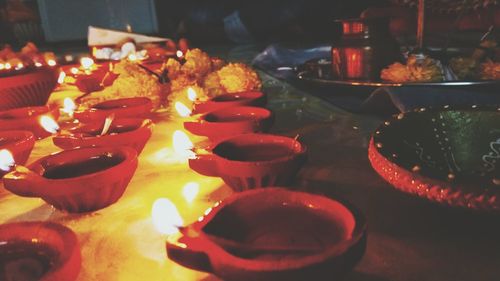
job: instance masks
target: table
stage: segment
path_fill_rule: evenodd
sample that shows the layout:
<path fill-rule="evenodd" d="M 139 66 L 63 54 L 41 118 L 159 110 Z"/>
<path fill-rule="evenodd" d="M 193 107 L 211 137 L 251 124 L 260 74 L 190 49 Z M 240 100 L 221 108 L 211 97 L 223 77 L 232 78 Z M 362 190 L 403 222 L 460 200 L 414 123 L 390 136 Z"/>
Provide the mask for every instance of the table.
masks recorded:
<path fill-rule="evenodd" d="M 300 138 L 309 148 L 309 160 L 298 176 L 294 186 L 298 189 L 346 199 L 361 209 L 368 219 L 368 245 L 364 258 L 346 280 L 351 281 L 415 281 L 498 280 L 500 273 L 500 221 L 498 216 L 478 214 L 438 206 L 396 191 L 377 176 L 367 160 L 367 147 L 370 134 L 382 120 L 376 117 L 346 112 L 284 82 L 261 73 L 265 91 L 269 96 L 269 107 L 276 113 L 276 122 L 271 132 L 292 136 L 299 134 Z M 166 237 L 155 229 L 151 216 L 152 205 L 159 198 L 168 198 L 176 205 L 186 224 L 194 221 L 213 203 L 230 195 L 231 191 L 220 179 L 201 176 L 189 170 L 186 163 L 177 163 L 165 155 L 165 148 L 171 147 L 172 131 L 182 128 L 182 119 L 170 117 L 167 111 L 156 114 L 154 133 L 139 159 L 139 167 L 124 195 L 117 203 L 107 208 L 89 214 L 68 214 L 55 210 L 40 199 L 24 198 L 13 195 L 0 186 L 0 223 L 38 220 L 58 222 L 71 228 L 77 233 L 82 249 L 82 268 L 78 281 L 97 280 L 116 281 L 149 280 L 193 280 L 216 281 L 216 277 L 181 267 L 166 258 L 165 243 Z M 247 60 L 255 55 L 256 49 L 252 47 L 241 47 L 235 49 L 216 47 L 207 50 L 230 60 Z M 48 138 L 37 142 L 29 162 L 58 150 Z M 182 197 L 183 185 L 194 181 L 200 185 L 200 192 L 191 204 Z M 52 101 L 79 94 L 73 90 L 68 89 L 52 94 Z"/>

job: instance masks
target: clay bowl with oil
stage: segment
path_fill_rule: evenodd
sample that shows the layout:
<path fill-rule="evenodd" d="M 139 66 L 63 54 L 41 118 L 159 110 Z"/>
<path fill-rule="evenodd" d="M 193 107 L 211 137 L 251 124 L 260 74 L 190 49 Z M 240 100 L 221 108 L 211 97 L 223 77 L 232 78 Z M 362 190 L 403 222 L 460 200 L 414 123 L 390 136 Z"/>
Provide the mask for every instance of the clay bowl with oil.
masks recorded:
<path fill-rule="evenodd" d="M 206 113 L 220 109 L 229 107 L 242 106 L 253 106 L 262 107 L 266 105 L 267 101 L 267 97 L 263 92 L 257 91 L 247 91 L 249 92 L 230 93 L 219 95 L 214 97 L 207 101 L 197 102 L 194 104 L 194 108 L 193 113 L 198 114 Z"/>
<path fill-rule="evenodd" d="M 32 132 L 26 131 L 0 131 L 0 150 L 6 149 L 12 154 L 15 164 L 24 165 L 28 159 L 34 146 L 35 142 L 35 138 Z M 9 171 L 0 170 L 0 178 Z"/>
<path fill-rule="evenodd" d="M 363 216 L 354 208 L 342 202 L 322 196 L 279 188 L 267 188 L 236 193 L 209 209 L 202 218 L 188 226 L 180 228 L 180 233 L 168 238 L 166 247 L 169 259 L 191 269 L 212 273 L 224 280 L 233 281 L 250 281 L 257 280 L 264 281 L 287 280 L 295 281 L 312 280 L 339 280 L 354 267 L 364 254 L 366 243 L 365 221 Z"/>
<path fill-rule="evenodd" d="M 59 147 L 66 150 L 78 147 L 123 146 L 128 146 L 134 148 L 139 155 L 152 134 L 153 123 L 150 119 L 128 118 L 114 119 L 109 128 L 109 130 L 102 136 L 104 122 L 98 122 L 87 124 L 85 124 L 69 130 L 65 133 L 54 136 L 53 141 L 54 144 Z"/>
<path fill-rule="evenodd" d="M 28 280 L 51 281 L 71 281 L 77 279 L 81 266 L 81 256 L 80 247 L 75 233 L 70 229 L 59 224 L 48 222 L 19 222 L 0 225 L 0 280 Z"/>
<path fill-rule="evenodd" d="M 4 176 L 3 181 L 6 189 L 17 195 L 25 197 L 39 197 L 57 209 L 73 213 L 88 212 L 98 210 L 115 203 L 122 196 L 132 177 L 137 167 L 137 153 L 135 149 L 128 147 L 94 147 L 90 148 L 80 148 L 59 152 L 42 158 L 26 167 L 17 166 L 15 170 Z"/>
<path fill-rule="evenodd" d="M 50 117 L 56 121 L 59 117 L 59 108 L 46 106 L 34 106 L 32 107 L 26 107 L 18 108 L 2 111 L 0 113 L 0 131 L 11 130 L 25 130 L 33 132 L 36 138 L 39 139 L 47 137 L 52 134 L 48 132 L 41 126 L 40 120 L 42 116 L 46 116 Z"/>
<path fill-rule="evenodd" d="M 110 115 L 114 114 L 115 118 L 121 118 L 132 117 L 136 118 L 141 117 L 145 117 L 149 115 L 153 109 L 153 104 L 150 99 L 143 97 L 136 97 L 132 98 L 125 98 L 106 101 L 93 105 L 91 108 L 74 112 L 74 117 L 81 122 L 86 123 L 101 121 L 105 120 Z"/>
<path fill-rule="evenodd" d="M 184 128 L 195 135 L 205 136 L 213 141 L 236 135 L 250 133 L 258 133 L 267 132 L 273 124 L 274 116 L 270 110 L 264 108 L 244 106 L 238 106 L 236 107 L 230 107 L 214 111 L 203 115 L 198 118 L 198 120 L 191 122 L 184 122 Z"/>

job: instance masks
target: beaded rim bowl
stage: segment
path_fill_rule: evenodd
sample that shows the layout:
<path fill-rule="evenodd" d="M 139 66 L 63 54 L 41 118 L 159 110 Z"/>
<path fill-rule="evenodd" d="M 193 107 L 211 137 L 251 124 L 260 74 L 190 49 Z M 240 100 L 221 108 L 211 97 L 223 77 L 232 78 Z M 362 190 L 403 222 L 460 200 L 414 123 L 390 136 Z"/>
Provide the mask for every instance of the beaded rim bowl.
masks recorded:
<path fill-rule="evenodd" d="M 496 211 L 500 210 L 500 139 L 500 130 L 498 126 L 500 119 L 500 108 L 481 108 L 474 106 L 468 109 L 453 109 L 446 106 L 438 110 L 422 108 L 416 111 L 397 115 L 386 121 L 376 130 L 370 141 L 368 155 L 373 168 L 378 174 L 397 189 L 444 205 L 453 206 L 485 211 Z"/>

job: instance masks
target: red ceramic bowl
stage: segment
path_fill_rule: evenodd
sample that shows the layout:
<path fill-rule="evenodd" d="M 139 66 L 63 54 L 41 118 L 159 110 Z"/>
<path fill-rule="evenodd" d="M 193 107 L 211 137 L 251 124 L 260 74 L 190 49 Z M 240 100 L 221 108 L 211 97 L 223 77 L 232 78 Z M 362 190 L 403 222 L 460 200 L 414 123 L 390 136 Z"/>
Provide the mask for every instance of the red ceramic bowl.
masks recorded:
<path fill-rule="evenodd" d="M 9 130 L 25 130 L 33 132 L 36 138 L 41 139 L 52 134 L 48 132 L 40 125 L 40 118 L 43 114 L 51 117 L 56 121 L 59 117 L 59 108 L 51 108 L 47 106 L 37 106 L 35 107 L 27 107 L 12 109 L 0 112 L 0 131 Z"/>
<path fill-rule="evenodd" d="M 4 131 L 0 133 L 0 150 L 5 149 L 9 150 L 12 154 L 17 165 L 21 165 L 25 164 L 28 159 L 31 152 L 35 143 L 35 138 L 32 132 L 26 131 Z M 0 178 L 8 172 L 0 170 Z"/>
<path fill-rule="evenodd" d="M 214 111 L 201 116 L 197 122 L 185 122 L 184 125 L 185 129 L 196 135 L 205 136 L 212 140 L 215 140 L 235 135 L 248 133 L 267 132 L 270 128 L 274 120 L 274 116 L 270 110 L 264 108 L 256 107 L 239 106 L 237 107 L 230 107 Z"/>
<path fill-rule="evenodd" d="M 216 144 L 213 148 L 210 154 L 197 155 L 196 159 L 189 159 L 189 167 L 202 175 L 220 177 L 235 191 L 242 191 L 248 189 L 278 185 L 283 186 L 289 184 L 294 178 L 300 168 L 306 160 L 306 148 L 298 141 L 288 137 L 266 134 L 247 134 L 230 137 Z"/>
<path fill-rule="evenodd" d="M 16 170 L 4 176 L 3 181 L 6 189 L 18 195 L 28 197 L 39 197 L 56 208 L 69 212 L 85 212 L 97 210 L 108 206 L 116 202 L 123 194 L 137 167 L 137 153 L 134 149 L 127 147 L 100 147 L 96 148 L 82 148 L 64 151 L 44 157 L 26 167 L 16 167 Z"/>
<path fill-rule="evenodd" d="M 361 258 L 365 250 L 366 242 L 365 219 L 357 210 L 333 199 L 307 193 L 290 191 L 282 188 L 268 188 L 237 193 L 217 204 L 202 218 L 188 227 L 181 228 L 181 234 L 169 237 L 166 248 L 169 259 L 189 268 L 212 273 L 224 280 L 253 281 L 298 280 L 340 280 Z"/>
<path fill-rule="evenodd" d="M 46 104 L 51 93 L 56 86 L 59 73 L 59 68 L 44 67 L 22 74 L 0 78 L 0 110 L 32 106 L 40 106 Z"/>
<path fill-rule="evenodd" d="M 223 94 L 215 97 L 205 102 L 195 103 L 193 113 L 197 114 L 209 112 L 228 107 L 241 106 L 256 106 L 261 107 L 265 106 L 267 102 L 267 98 L 265 94 L 261 92 L 257 91 L 248 91 L 250 92 L 231 93 Z"/>
<path fill-rule="evenodd" d="M 104 120 L 105 118 L 114 113 L 116 118 L 127 117 L 143 117 L 148 115 L 152 111 L 153 107 L 152 101 L 150 99 L 143 97 L 138 97 L 134 98 L 126 98 L 107 101 L 97 104 L 93 106 L 89 109 L 82 111 L 75 111 L 73 116 L 77 119 L 82 122 L 87 123 Z"/>
<path fill-rule="evenodd" d="M 78 147 L 105 146 L 129 146 L 134 148 L 139 155 L 152 134 L 153 122 L 149 119 L 127 118 L 114 120 L 107 134 L 102 136 L 100 135 L 104 124 L 103 122 L 97 123 L 86 124 L 69 130 L 69 134 L 63 134 L 55 136 L 53 139 L 54 144 L 59 147 L 66 150 Z"/>
<path fill-rule="evenodd" d="M 76 279 L 81 269 L 81 253 L 76 234 L 68 228 L 59 224 L 47 222 L 21 222 L 0 225 L 0 269 L 0 275 L 0 280 L 29 280 L 52 281 L 71 281 Z"/>

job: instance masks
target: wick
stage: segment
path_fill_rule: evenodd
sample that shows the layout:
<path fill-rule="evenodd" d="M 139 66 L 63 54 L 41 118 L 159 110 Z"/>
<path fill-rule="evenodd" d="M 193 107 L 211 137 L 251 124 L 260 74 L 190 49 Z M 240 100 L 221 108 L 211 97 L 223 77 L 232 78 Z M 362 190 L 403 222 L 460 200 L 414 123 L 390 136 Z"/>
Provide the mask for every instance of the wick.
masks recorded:
<path fill-rule="evenodd" d="M 106 117 L 106 118 L 104 122 L 104 125 L 102 130 L 100 134 L 102 136 L 106 134 L 107 134 L 115 117 L 115 114 L 113 113 Z"/>

